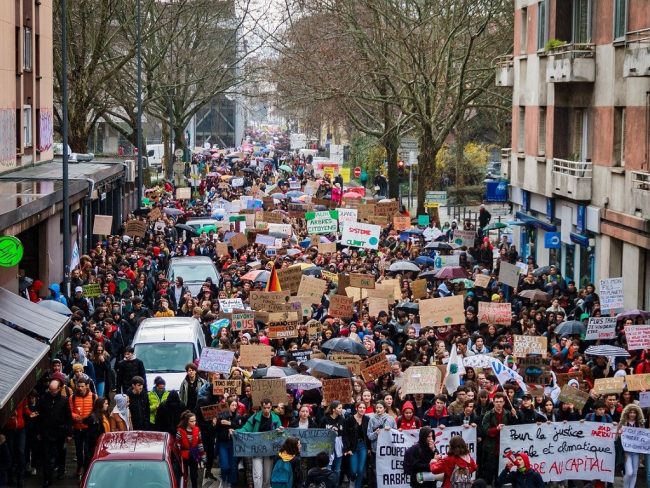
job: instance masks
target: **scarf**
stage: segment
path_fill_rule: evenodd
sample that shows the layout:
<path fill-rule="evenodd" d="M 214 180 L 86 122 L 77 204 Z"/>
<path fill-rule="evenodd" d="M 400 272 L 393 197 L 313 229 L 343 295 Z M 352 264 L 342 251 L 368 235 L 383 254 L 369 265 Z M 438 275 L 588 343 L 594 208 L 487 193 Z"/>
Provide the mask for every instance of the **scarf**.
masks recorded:
<path fill-rule="evenodd" d="M 116 403 L 112 413 L 117 413 L 124 421 L 127 427 L 127 430 L 131 430 L 129 411 L 127 402 L 129 398 L 123 394 L 116 394 L 114 398 L 115 403 Z"/>

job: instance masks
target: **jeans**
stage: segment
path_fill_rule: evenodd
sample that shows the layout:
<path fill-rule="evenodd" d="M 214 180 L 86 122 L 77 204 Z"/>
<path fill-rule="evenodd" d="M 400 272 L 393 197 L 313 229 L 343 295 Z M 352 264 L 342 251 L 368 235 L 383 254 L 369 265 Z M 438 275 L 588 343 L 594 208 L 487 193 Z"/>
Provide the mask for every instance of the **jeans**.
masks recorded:
<path fill-rule="evenodd" d="M 23 483 L 25 464 L 26 431 L 24 429 L 6 429 L 5 431 L 7 444 L 11 454 L 11 467 L 9 473 L 9 479 L 14 481 L 18 487 L 22 487 Z"/>
<path fill-rule="evenodd" d="M 94 446 L 90 446 L 87 430 L 74 430 L 73 433 L 77 462 L 77 466 L 79 469 L 83 468 L 87 468 L 91 460 L 92 450 Z"/>
<path fill-rule="evenodd" d="M 186 482 L 187 487 L 187 477 L 189 473 L 189 480 L 190 478 L 192 488 L 199 488 L 198 479 L 198 464 L 190 455 L 190 459 L 183 459 L 183 469 L 184 475 Z"/>
<path fill-rule="evenodd" d="M 359 441 L 350 458 L 350 479 L 355 482 L 355 488 L 361 488 L 363 484 L 367 457 L 367 448 L 364 441 Z"/>
<path fill-rule="evenodd" d="M 263 457 L 261 458 L 253 458 L 252 462 L 253 480 L 254 488 L 266 488 L 270 486 L 271 473 L 273 468 L 274 460 L 272 457 Z"/>
<path fill-rule="evenodd" d="M 105 389 L 105 382 L 101 381 L 103 382 L 97 382 L 96 385 L 96 393 L 98 397 L 104 397 Z"/>
<path fill-rule="evenodd" d="M 624 488 L 634 488 L 636 484 L 637 474 L 639 466 L 640 458 L 640 454 L 636 453 L 625 453 L 625 465 L 623 483 Z"/>
<path fill-rule="evenodd" d="M 238 476 L 237 462 L 234 456 L 233 444 L 232 441 L 219 441 L 218 444 L 219 461 L 221 472 L 221 479 L 233 485 L 237 484 Z"/>
<path fill-rule="evenodd" d="M 43 486 L 49 486 L 52 482 L 52 478 L 55 472 L 62 476 L 65 470 L 65 451 L 66 439 L 64 435 L 58 438 L 44 440 L 42 444 L 42 456 Z"/>
<path fill-rule="evenodd" d="M 330 465 L 332 470 L 338 474 L 340 478 L 341 466 L 343 457 L 336 457 L 336 455 L 334 455 L 334 457 Z"/>

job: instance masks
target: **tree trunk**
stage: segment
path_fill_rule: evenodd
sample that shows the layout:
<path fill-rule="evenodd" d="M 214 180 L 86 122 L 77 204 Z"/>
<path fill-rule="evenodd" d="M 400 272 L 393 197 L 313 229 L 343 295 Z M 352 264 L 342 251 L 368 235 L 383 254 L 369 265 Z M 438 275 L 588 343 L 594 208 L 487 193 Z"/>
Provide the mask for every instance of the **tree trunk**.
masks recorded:
<path fill-rule="evenodd" d="M 172 157 L 169 153 L 169 143 L 170 137 L 169 124 L 163 122 L 161 125 L 161 134 L 162 142 L 164 150 L 164 172 L 166 180 L 174 181 Z"/>
<path fill-rule="evenodd" d="M 391 130 L 383 139 L 383 145 L 386 151 L 387 157 L 387 167 L 388 169 L 387 174 L 389 190 L 388 198 L 398 198 L 399 192 L 399 187 L 398 160 L 399 140 L 396 130 Z"/>
<path fill-rule="evenodd" d="M 421 132 L 419 141 L 420 153 L 418 157 L 419 175 L 418 179 L 417 202 L 417 215 L 426 213 L 424 207 L 426 191 L 434 189 L 438 183 L 439 177 L 436 165 L 436 155 L 440 148 L 434 145 L 434 140 L 432 132 L 430 128 L 423 127 Z"/>
<path fill-rule="evenodd" d="M 77 117 L 74 112 L 69 112 L 68 125 L 68 143 L 72 152 L 81 153 L 87 153 L 88 141 L 90 134 L 90 130 L 85 119 L 81 117 Z"/>

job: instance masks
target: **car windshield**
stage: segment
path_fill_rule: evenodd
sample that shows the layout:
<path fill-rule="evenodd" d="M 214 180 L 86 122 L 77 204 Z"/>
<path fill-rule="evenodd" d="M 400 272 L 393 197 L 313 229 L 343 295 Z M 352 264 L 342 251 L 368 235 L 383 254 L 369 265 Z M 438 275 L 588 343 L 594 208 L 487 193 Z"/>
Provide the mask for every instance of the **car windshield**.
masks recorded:
<path fill-rule="evenodd" d="M 184 372 L 186 364 L 192 362 L 196 359 L 194 352 L 194 348 L 192 343 L 170 343 L 143 343 L 135 345 L 135 353 L 136 357 L 142 360 L 146 370 L 148 373 L 163 372 Z"/>
<path fill-rule="evenodd" d="M 101 488 L 105 487 L 118 488 L 130 488 L 136 486 L 142 486 L 143 481 L 146 481 L 145 486 L 153 488 L 170 488 L 172 485 L 167 464 L 163 461 L 152 461 L 134 460 L 132 461 L 120 460 L 118 461 L 100 461 L 94 463 L 88 476 L 86 486 L 89 488 Z"/>
<path fill-rule="evenodd" d="M 190 264 L 176 265 L 171 267 L 171 273 L 170 280 L 174 280 L 177 275 L 183 278 L 184 282 L 204 282 L 209 276 L 215 284 L 218 281 L 216 272 L 214 266 L 208 263 L 201 263 L 203 264 L 188 265 Z"/>

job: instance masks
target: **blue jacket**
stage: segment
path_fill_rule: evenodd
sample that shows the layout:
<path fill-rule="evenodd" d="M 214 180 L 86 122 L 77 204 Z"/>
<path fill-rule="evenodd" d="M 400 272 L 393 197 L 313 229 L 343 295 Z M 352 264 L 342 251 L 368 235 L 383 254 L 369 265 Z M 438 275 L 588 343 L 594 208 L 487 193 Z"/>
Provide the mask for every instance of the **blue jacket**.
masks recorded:
<path fill-rule="evenodd" d="M 50 299 L 60 302 L 67 306 L 68 304 L 67 299 L 61 293 L 60 289 L 60 285 L 57 283 L 52 283 L 49 287 L 49 289 L 51 293 L 51 296 L 47 298 Z"/>

